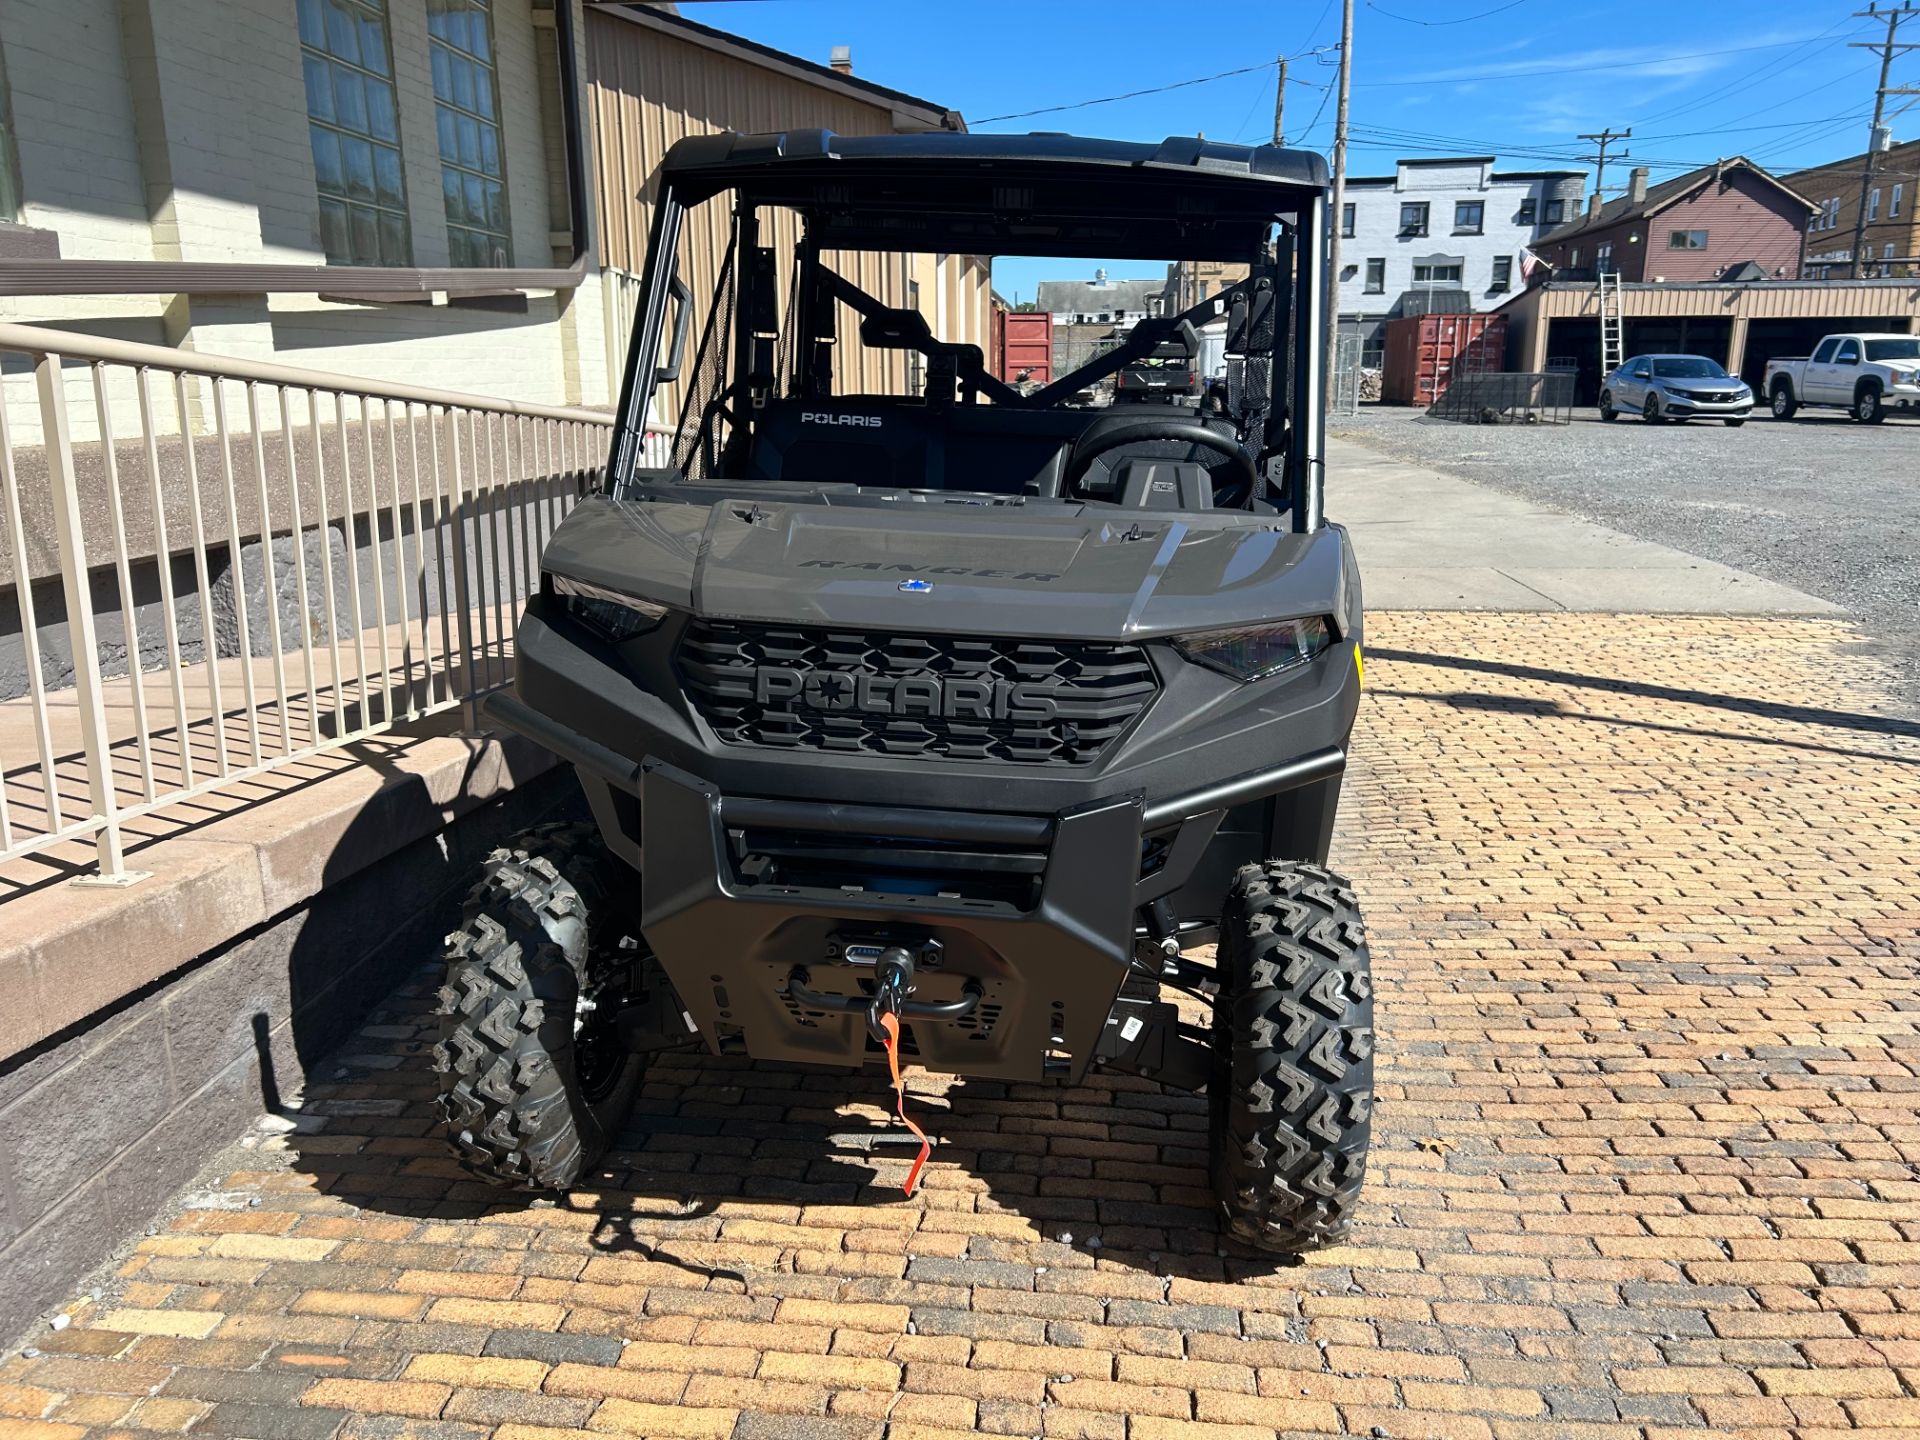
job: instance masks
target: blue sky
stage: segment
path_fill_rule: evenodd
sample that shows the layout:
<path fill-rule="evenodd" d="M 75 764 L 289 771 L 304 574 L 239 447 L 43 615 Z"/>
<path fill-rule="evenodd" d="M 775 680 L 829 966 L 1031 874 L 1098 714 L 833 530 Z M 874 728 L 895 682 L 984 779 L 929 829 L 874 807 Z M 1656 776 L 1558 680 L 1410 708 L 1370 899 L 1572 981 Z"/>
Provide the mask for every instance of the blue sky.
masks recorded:
<path fill-rule="evenodd" d="M 1574 166 L 1586 149 L 1577 132 L 1632 127 L 1631 160 L 1608 171 L 1608 189 L 1624 184 L 1631 165 L 1649 163 L 1656 178 L 1741 153 L 1779 173 L 1860 152 L 1865 146 L 1878 60 L 1848 41 L 1884 38 L 1885 26 L 1851 18 L 1858 0 L 1799 0 L 1793 5 L 1595 6 L 1558 0 L 1357 0 L 1350 165 L 1355 174 L 1387 172 L 1397 156 L 1494 153 L 1508 169 Z M 1007 133 L 1046 128 L 1145 140 L 1178 133 L 1249 142 L 1270 137 L 1276 55 L 1292 55 L 1286 104 L 1287 142 L 1325 151 L 1333 137 L 1332 46 L 1339 38 L 1339 0 L 1220 0 L 1196 5 L 1149 0 L 732 0 L 682 2 L 682 14 L 823 63 L 835 44 L 850 44 L 857 74 L 960 110 L 974 130 Z M 1260 69 L 1155 94 L 1008 120 L 990 118 L 1196 79 L 1247 66 Z M 998 288 L 1030 295 L 1033 279 L 1073 276 L 1071 261 L 996 266 Z M 1920 84 L 1920 51 L 1895 60 L 1892 84 Z M 1896 140 L 1920 134 L 1920 105 L 1892 121 Z M 1151 267 L 1115 264 L 1114 276 L 1149 273 Z M 1902 38 L 1920 41 L 1920 20 Z"/>

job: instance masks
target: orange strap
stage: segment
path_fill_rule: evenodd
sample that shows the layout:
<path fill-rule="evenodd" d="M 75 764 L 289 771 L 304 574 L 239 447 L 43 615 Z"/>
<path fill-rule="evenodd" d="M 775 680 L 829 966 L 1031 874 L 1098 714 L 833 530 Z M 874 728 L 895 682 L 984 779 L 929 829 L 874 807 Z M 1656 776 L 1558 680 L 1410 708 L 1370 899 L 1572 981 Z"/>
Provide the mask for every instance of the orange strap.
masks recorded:
<path fill-rule="evenodd" d="M 911 1196 L 930 1153 L 930 1143 L 925 1133 L 905 1112 L 905 1094 L 899 1058 L 900 1025 L 897 1017 L 892 1012 L 883 1012 L 878 1019 L 886 1034 L 885 1044 L 896 1100 L 896 1115 L 910 1132 L 920 1140 L 919 1152 L 902 1187 L 905 1195 Z"/>

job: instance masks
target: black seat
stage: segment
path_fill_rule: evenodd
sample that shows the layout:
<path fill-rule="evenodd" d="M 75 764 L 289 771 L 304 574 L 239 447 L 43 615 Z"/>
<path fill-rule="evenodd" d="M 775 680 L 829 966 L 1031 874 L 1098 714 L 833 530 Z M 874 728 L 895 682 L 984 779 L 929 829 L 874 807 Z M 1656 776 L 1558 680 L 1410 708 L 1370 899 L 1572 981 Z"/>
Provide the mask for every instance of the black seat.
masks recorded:
<path fill-rule="evenodd" d="M 747 477 L 758 480 L 1040 495 L 1056 494 L 1065 450 L 1085 420 L 1084 413 L 1033 412 L 978 405 L 931 407 L 920 401 L 891 396 L 854 396 L 820 400 L 776 400 L 758 412 Z"/>
<path fill-rule="evenodd" d="M 847 484 L 911 488 L 927 487 L 929 474 L 938 467 L 926 407 L 891 397 L 843 397 L 830 400 L 772 400 L 758 412 L 748 463 L 748 479 L 813 484 Z"/>

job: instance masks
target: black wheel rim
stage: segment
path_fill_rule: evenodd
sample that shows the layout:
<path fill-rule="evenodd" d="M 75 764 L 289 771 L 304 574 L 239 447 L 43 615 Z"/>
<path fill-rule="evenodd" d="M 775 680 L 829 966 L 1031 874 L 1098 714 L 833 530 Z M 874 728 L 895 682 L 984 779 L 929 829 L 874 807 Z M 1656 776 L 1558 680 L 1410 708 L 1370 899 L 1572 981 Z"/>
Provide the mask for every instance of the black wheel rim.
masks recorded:
<path fill-rule="evenodd" d="M 610 968 L 602 979 L 588 992 L 596 1006 L 574 1040 L 574 1066 L 576 1083 L 582 1095 L 590 1104 L 598 1104 L 618 1087 L 630 1055 L 620 1039 L 616 1018 L 631 993 L 632 966 L 618 965 Z"/>

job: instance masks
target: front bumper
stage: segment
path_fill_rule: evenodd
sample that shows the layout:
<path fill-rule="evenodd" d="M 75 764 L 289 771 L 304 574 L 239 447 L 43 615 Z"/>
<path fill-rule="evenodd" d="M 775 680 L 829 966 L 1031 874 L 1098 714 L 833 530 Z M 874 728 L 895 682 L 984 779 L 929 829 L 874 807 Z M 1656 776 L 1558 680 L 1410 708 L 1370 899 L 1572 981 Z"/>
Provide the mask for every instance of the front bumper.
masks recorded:
<path fill-rule="evenodd" d="M 1717 417 L 1727 416 L 1738 418 L 1749 415 L 1755 403 L 1751 393 L 1711 399 L 1683 396 L 1662 392 L 1662 404 L 1667 413 L 1678 416 Z"/>
<path fill-rule="evenodd" d="M 1092 1058 L 1131 964 L 1139 909 L 1176 892 L 1196 873 L 1228 811 L 1253 799 L 1340 779 L 1345 753 L 1336 746 L 1228 782 L 1150 803 L 1139 794 L 1097 800 L 1048 816 L 769 799 L 724 794 L 715 783 L 653 758 L 633 764 L 500 693 L 486 701 L 489 717 L 539 740 L 581 769 L 610 844 L 642 868 L 641 928 L 708 1049 L 774 1061 L 855 1066 L 877 1057 L 860 1014 L 808 1008 L 792 994 L 796 972 L 815 994 L 852 997 L 868 992 L 871 971 L 845 961 L 847 945 L 899 944 L 938 952 L 938 965 L 920 969 L 916 999 L 939 1005 L 978 991 L 978 1003 L 958 1019 L 912 1021 L 910 1054 L 932 1069 L 1003 1079 L 1080 1078 Z M 798 853 L 825 861 L 794 879 L 767 858 Z M 930 885 L 898 880 L 916 856 L 942 878 Z"/>

